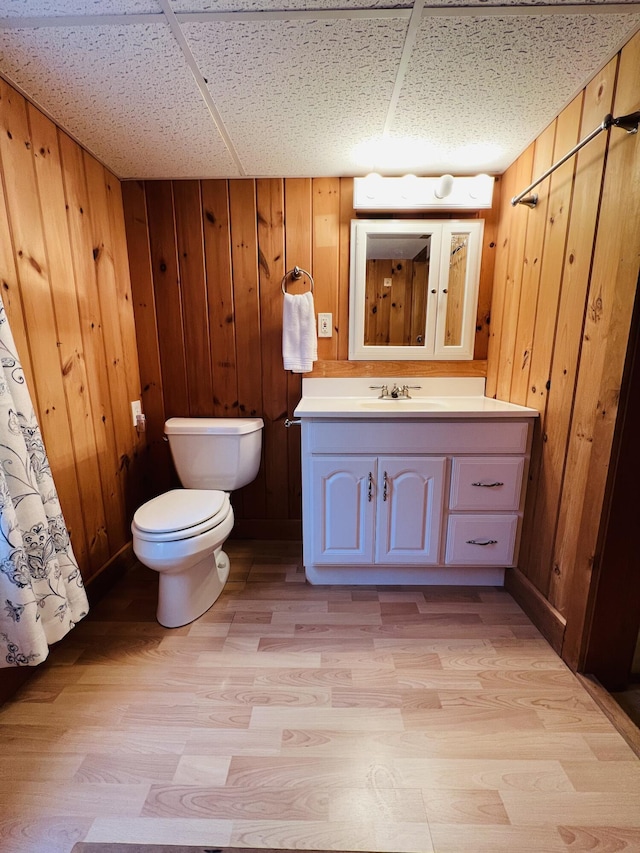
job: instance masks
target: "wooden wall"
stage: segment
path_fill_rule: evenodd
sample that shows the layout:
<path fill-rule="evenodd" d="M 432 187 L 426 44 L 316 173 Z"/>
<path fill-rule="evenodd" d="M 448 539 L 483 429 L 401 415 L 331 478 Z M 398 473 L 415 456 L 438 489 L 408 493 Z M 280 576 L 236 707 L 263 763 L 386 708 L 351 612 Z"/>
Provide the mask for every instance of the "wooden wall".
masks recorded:
<path fill-rule="evenodd" d="M 141 396 L 120 184 L 112 175 L 6 83 L 0 79 L 0 269 L 1 293 L 39 420 L 73 547 L 85 581 L 94 577 L 130 541 L 130 516 L 139 498 L 138 475 L 139 450 L 145 445 L 132 426 L 129 402 Z"/>
<path fill-rule="evenodd" d="M 350 221 L 356 217 L 352 207 L 353 181 L 347 178 L 125 182 L 123 191 L 145 414 L 148 419 L 153 492 L 160 492 L 176 481 L 163 437 L 164 420 L 171 416 L 262 416 L 265 422 L 262 469 L 256 481 L 234 496 L 235 535 L 258 537 L 300 537 L 301 531 L 300 431 L 283 427 L 301 396 L 301 376 L 285 372 L 282 363 L 282 277 L 296 265 L 313 273 L 316 311 L 333 313 L 334 337 L 319 340 L 314 376 L 454 374 L 485 375 L 487 343 L 498 207 L 487 214 L 475 362 L 348 362 L 348 302 Z M 289 293 L 309 287 L 305 277 L 299 284 L 288 283 Z"/>
<path fill-rule="evenodd" d="M 606 114 L 623 115 L 640 109 L 640 35 L 636 35 L 536 140 L 504 175 L 496 260 L 487 381 L 489 395 L 535 407 L 541 413 L 534 443 L 519 571 L 511 573 L 509 583 L 565 658 L 574 668 L 580 666 L 598 569 L 598 542 L 633 307 L 640 264 L 640 137 L 615 128 L 600 134 L 535 190 L 541 199 L 535 209 L 509 205 L 509 200 L 601 123 Z"/>

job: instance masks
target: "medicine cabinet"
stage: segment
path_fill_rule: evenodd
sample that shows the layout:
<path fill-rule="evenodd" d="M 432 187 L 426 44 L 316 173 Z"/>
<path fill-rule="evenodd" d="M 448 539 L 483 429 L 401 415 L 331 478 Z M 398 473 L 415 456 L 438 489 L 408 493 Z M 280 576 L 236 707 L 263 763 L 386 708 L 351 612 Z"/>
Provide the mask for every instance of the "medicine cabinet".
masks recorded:
<path fill-rule="evenodd" d="M 461 360 L 473 358 L 482 241 L 484 221 L 477 220 L 353 220 L 351 228 L 350 301 L 349 358 L 353 360 L 419 360 L 424 359 Z"/>

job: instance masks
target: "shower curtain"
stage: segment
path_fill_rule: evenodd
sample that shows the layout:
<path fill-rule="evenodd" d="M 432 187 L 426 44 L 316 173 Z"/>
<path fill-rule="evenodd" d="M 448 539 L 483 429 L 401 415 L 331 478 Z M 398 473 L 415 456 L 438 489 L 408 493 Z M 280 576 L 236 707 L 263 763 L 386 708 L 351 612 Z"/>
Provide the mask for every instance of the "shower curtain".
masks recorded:
<path fill-rule="evenodd" d="M 50 644 L 60 640 L 88 611 L 87 597 L 65 525 L 39 427 L 4 308 L 0 299 L 0 654 L 0 667 L 37 665 L 47 658 Z"/>

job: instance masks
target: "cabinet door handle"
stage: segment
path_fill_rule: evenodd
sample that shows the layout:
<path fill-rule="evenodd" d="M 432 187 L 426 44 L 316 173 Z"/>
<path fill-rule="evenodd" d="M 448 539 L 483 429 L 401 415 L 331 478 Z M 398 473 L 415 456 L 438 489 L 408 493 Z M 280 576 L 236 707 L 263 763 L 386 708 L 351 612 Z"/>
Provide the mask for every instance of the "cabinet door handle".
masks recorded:
<path fill-rule="evenodd" d="M 372 500 L 373 478 L 371 471 L 370 473 L 369 471 L 368 478 L 368 501 L 371 502 Z"/>
<path fill-rule="evenodd" d="M 388 476 L 386 471 L 385 470 L 383 477 L 383 501 L 387 502 L 388 490 Z"/>
<path fill-rule="evenodd" d="M 476 482 L 472 483 L 472 486 L 479 487 L 485 487 L 490 488 L 502 486 L 505 484 L 497 481 L 490 483 Z"/>
<path fill-rule="evenodd" d="M 466 540 L 466 544 L 485 546 L 494 544 L 498 544 L 498 540 L 488 539 L 480 540 L 482 539 L 476 539 L 472 540 Z"/>

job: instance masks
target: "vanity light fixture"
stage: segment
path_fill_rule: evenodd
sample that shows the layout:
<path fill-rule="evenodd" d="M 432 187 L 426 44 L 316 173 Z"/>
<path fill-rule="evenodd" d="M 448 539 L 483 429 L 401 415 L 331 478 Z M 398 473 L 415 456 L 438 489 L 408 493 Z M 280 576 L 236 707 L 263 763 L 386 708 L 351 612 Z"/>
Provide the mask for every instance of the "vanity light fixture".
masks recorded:
<path fill-rule="evenodd" d="M 407 175 L 403 177 L 383 177 L 375 172 L 365 177 L 354 179 L 354 210 L 427 210 L 431 209 L 474 210 L 490 208 L 492 201 L 494 178 L 487 175 L 480 175 L 473 177 L 457 177 L 447 174 L 440 177 L 417 177 L 413 175 Z"/>

